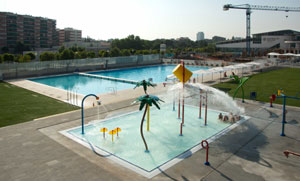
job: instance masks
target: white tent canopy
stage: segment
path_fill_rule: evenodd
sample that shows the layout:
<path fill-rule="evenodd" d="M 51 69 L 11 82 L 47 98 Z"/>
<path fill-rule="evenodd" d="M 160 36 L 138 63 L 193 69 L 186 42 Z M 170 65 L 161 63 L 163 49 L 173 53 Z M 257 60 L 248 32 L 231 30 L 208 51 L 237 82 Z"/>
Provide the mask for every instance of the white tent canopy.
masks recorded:
<path fill-rule="evenodd" d="M 282 54 L 280 54 L 275 52 L 271 52 L 266 55 L 271 56 L 278 56 Z"/>

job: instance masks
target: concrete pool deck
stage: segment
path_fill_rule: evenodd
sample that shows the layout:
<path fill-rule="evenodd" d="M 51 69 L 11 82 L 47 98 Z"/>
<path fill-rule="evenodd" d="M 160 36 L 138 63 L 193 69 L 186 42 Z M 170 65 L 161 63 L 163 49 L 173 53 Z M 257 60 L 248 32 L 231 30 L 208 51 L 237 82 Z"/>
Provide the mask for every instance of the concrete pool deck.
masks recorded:
<path fill-rule="evenodd" d="M 292 155 L 287 159 L 282 152 L 287 149 L 296 152 L 300 153 L 300 115 L 300 108 L 291 107 L 287 107 L 288 113 L 287 115 L 286 134 L 285 138 L 280 136 L 281 128 L 282 110 L 280 105 L 275 105 L 274 108 L 269 108 L 268 104 L 251 101 L 246 101 L 243 105 L 246 110 L 246 115 L 251 117 L 250 119 L 210 144 L 209 159 L 211 166 L 206 166 L 203 164 L 205 160 L 205 150 L 201 150 L 191 155 L 172 167 L 152 178 L 151 180 L 272 180 L 300 180 L 300 158 Z M 1 158 L 0 167 L 1 169 L 0 180 L 147 180 L 146 178 L 112 162 L 108 159 L 100 156 L 88 149 L 61 135 L 58 131 L 80 125 L 80 110 L 39 119 L 29 122 L 6 127 L 0 128 L 0 142 Z M 136 105 L 130 105 L 129 99 L 115 103 L 100 107 L 100 118 L 109 117 L 138 109 Z M 97 108 L 91 108 L 86 110 L 86 122 L 97 118 Z"/>

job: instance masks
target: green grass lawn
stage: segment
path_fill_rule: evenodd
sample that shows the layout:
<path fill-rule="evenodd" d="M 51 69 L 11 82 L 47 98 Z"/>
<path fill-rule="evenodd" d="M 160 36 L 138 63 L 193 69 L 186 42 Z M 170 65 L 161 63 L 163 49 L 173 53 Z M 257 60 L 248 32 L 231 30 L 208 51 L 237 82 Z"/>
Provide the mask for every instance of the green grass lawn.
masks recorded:
<path fill-rule="evenodd" d="M 276 70 L 268 72 L 265 72 L 251 76 L 251 78 L 245 83 L 244 87 L 245 95 L 245 99 L 250 99 L 250 92 L 257 92 L 257 101 L 269 102 L 269 97 L 273 94 L 277 94 L 277 90 L 281 88 L 284 90 L 284 94 L 288 96 L 296 96 L 297 94 L 300 99 L 300 68 L 284 68 L 282 69 Z M 232 81 L 215 85 L 214 87 L 222 90 L 233 96 L 235 90 L 238 85 Z M 287 99 L 286 103 L 287 105 L 296 106 L 300 107 L 300 100 L 291 99 Z M 275 103 L 282 104 L 282 98 L 280 99 L 276 99 Z M 240 89 L 236 97 L 241 98 L 242 94 Z"/>
<path fill-rule="evenodd" d="M 34 119 L 51 115 L 79 109 L 78 107 L 70 105 L 65 103 L 31 91 L 0 81 L 0 127 L 2 127 L 15 124 L 33 120 Z"/>

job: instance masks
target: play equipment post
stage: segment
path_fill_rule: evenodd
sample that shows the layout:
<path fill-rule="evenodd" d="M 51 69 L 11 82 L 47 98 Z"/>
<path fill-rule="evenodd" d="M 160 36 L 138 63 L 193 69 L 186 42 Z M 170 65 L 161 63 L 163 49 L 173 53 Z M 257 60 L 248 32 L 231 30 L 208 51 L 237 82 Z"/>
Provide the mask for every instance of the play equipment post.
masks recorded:
<path fill-rule="evenodd" d="M 276 97 L 275 93 L 274 95 L 273 93 L 270 97 L 270 107 L 273 107 L 272 102 L 275 101 Z"/>
<path fill-rule="evenodd" d="M 207 125 L 207 90 L 206 92 L 206 96 L 205 100 L 206 98 L 205 109 L 205 125 Z"/>
<path fill-rule="evenodd" d="M 183 78 L 182 87 L 183 85 L 182 94 L 182 122 L 181 125 L 182 123 L 181 128 L 184 124 L 184 91 L 185 77 L 185 67 L 184 62 L 182 59 L 183 71 Z"/>
<path fill-rule="evenodd" d="M 180 103 L 181 101 L 180 96 L 180 92 L 179 94 L 178 107 L 178 119 L 180 119 Z"/>
<path fill-rule="evenodd" d="M 282 131 L 280 136 L 285 136 L 285 132 L 284 134 L 285 128 L 285 124 L 287 123 L 286 120 L 286 98 L 288 98 L 300 100 L 300 98 L 296 97 L 287 96 L 282 93 L 282 89 L 280 92 L 279 91 L 277 92 L 280 93 L 280 96 L 277 96 L 277 98 L 283 98 L 283 111 L 282 115 L 283 113 L 282 122 Z"/>
<path fill-rule="evenodd" d="M 199 111 L 199 119 L 201 119 L 201 108 L 202 100 L 201 102 L 202 98 L 201 91 L 200 89 L 200 98 Z"/>
<path fill-rule="evenodd" d="M 173 94 L 173 111 L 175 111 L 175 91 Z"/>
<path fill-rule="evenodd" d="M 203 163 L 208 166 L 211 164 L 208 162 L 208 157 L 209 145 L 207 141 L 206 140 L 202 140 L 201 144 L 202 148 L 205 148 L 206 150 L 206 161 Z M 207 146 L 204 146 L 204 142 L 206 145 Z"/>
<path fill-rule="evenodd" d="M 95 100 L 99 100 L 99 97 L 94 94 L 89 94 L 85 96 L 82 101 L 81 106 L 81 114 L 82 120 L 81 118 L 82 122 L 81 120 L 82 126 L 82 134 L 84 134 L 84 102 L 86 98 L 90 96 L 93 96 L 97 99 Z"/>
<path fill-rule="evenodd" d="M 182 121 L 180 127 L 180 134 L 182 137 L 182 129 L 184 122 L 184 86 L 185 82 L 189 80 L 193 73 L 187 69 L 186 69 L 184 65 L 184 61 L 182 59 L 181 64 L 177 65 L 173 71 L 173 74 L 178 78 L 180 82 L 182 82 L 183 87 L 182 90 Z M 178 118 L 180 118 L 180 99 L 181 95 L 179 95 L 179 102 L 178 107 L 179 105 L 178 112 Z"/>

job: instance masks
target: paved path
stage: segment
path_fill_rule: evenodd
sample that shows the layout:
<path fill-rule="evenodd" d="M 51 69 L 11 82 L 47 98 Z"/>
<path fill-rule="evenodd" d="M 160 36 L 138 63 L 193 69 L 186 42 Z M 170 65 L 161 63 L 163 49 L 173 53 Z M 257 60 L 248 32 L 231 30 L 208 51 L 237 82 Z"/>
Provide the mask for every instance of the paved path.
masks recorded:
<path fill-rule="evenodd" d="M 247 115 L 253 117 L 211 144 L 210 153 L 210 167 L 204 165 L 205 153 L 204 149 L 199 151 L 151 179 L 152 180 L 252 180 L 288 180 L 292 181 L 300 179 L 300 158 L 293 156 L 286 158 L 283 154 L 283 150 L 288 149 L 296 152 L 300 152 L 300 125 L 299 108 L 288 107 L 286 131 L 286 137 L 280 137 L 281 125 L 281 106 L 275 105 L 275 108 L 269 108 L 263 103 L 248 101 L 242 106 L 245 106 Z M 72 112 L 11 126 L 0 128 L 0 151 L 1 155 L 0 164 L 0 180 L 6 181 L 11 180 L 89 180 L 147 180 L 146 178 L 118 165 L 107 159 L 99 156 L 90 150 L 78 144 L 58 133 L 58 131 L 71 127 L 80 125 L 80 111 L 74 111 Z M 136 105 L 130 106 L 131 100 L 125 100 L 120 102 L 111 104 L 100 108 L 101 118 L 114 115 L 138 109 Z M 86 110 L 87 121 L 95 119 L 97 111 L 96 108 Z M 193 99 L 191 99 L 189 104 L 193 104 Z"/>

